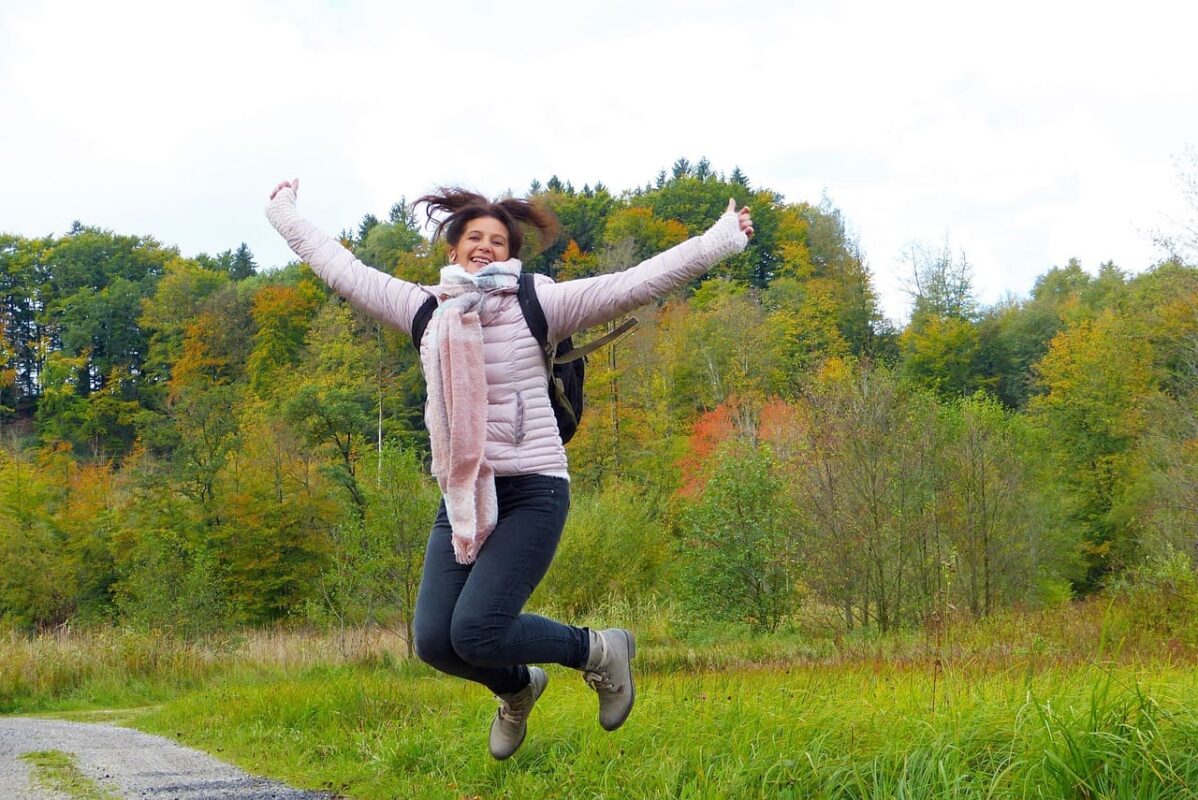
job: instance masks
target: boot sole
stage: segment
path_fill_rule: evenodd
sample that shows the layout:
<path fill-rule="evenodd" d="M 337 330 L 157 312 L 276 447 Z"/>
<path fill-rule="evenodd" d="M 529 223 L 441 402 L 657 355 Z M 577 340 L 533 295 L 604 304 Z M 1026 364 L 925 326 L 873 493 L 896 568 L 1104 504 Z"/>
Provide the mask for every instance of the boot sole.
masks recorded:
<path fill-rule="evenodd" d="M 523 735 L 520 740 L 510 752 L 504 755 L 496 754 L 493 750 L 489 750 L 491 757 L 498 761 L 502 761 L 508 759 L 518 751 L 527 737 L 527 728 L 526 728 Z"/>
<path fill-rule="evenodd" d="M 610 727 L 604 726 L 604 729 L 610 732 L 615 730 L 622 726 L 632 711 L 635 701 L 635 686 L 631 664 L 632 661 L 635 656 L 635 636 L 629 631 L 621 629 L 626 641 L 629 664 L 629 701 L 628 706 L 623 716 Z"/>

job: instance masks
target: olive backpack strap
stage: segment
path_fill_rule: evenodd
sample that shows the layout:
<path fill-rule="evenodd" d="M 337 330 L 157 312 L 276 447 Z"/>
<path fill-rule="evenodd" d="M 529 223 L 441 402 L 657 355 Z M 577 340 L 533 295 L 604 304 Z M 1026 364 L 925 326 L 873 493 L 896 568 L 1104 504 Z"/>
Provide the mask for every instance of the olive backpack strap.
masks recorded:
<path fill-rule="evenodd" d="M 517 296 L 527 324 L 534 337 L 550 360 L 550 365 L 565 364 L 585 357 L 595 350 L 608 344 L 622 336 L 638 324 L 637 317 L 630 317 L 612 331 L 579 347 L 570 349 L 563 353 L 559 347 L 557 352 L 552 351 L 548 338 L 548 328 L 547 321 L 535 290 L 534 275 L 527 273 L 521 273 Z"/>
<path fill-rule="evenodd" d="M 554 357 L 554 364 L 565 364 L 586 357 L 592 352 L 618 339 L 637 325 L 639 320 L 635 317 L 629 317 L 623 323 L 601 337 L 590 341 L 565 353 L 560 353 Z"/>

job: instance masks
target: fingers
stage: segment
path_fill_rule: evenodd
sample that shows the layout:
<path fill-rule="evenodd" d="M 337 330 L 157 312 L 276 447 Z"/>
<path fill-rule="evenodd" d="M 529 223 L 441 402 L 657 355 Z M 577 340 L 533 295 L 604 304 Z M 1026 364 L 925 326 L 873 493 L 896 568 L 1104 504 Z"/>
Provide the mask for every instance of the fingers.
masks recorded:
<path fill-rule="evenodd" d="M 298 194 L 299 182 L 299 178 L 295 178 L 290 181 L 285 180 L 281 182 L 274 188 L 270 194 L 270 199 L 273 200 L 280 191 L 285 188 L 291 188 Z"/>
<path fill-rule="evenodd" d="M 746 206 L 737 211 L 736 206 L 736 202 L 734 198 L 730 198 L 728 206 L 725 213 L 737 213 L 740 228 L 747 236 L 751 237 L 754 232 L 750 212 L 750 208 Z"/>
<path fill-rule="evenodd" d="M 741 230 L 747 237 L 752 237 L 754 233 L 753 225 L 749 207 L 745 205 L 738 213 L 738 220 Z"/>

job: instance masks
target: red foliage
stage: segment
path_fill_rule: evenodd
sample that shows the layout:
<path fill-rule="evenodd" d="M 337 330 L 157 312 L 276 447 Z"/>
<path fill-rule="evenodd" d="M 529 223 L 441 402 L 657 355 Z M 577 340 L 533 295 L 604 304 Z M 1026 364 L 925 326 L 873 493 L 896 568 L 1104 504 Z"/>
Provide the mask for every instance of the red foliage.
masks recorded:
<path fill-rule="evenodd" d="M 691 435 L 688 439 L 686 453 L 680 460 L 679 465 L 682 476 L 682 484 L 677 492 L 684 497 L 696 497 L 701 493 L 709 478 L 711 457 L 721 445 L 737 436 L 737 431 L 733 420 L 731 400 L 704 414 L 693 423 Z"/>

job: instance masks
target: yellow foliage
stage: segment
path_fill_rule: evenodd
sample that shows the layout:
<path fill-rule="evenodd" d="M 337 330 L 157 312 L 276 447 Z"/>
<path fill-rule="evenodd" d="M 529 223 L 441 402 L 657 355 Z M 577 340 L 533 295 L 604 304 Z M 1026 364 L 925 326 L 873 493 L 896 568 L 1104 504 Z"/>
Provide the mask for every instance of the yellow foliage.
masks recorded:
<path fill-rule="evenodd" d="M 656 217 L 650 209 L 636 207 L 615 211 L 608 219 L 604 234 L 604 241 L 610 245 L 617 244 L 626 239 L 631 239 L 636 243 L 638 252 L 643 256 L 660 252 L 684 241 L 688 238 L 688 232 L 685 226 L 676 220 L 663 220 Z"/>

